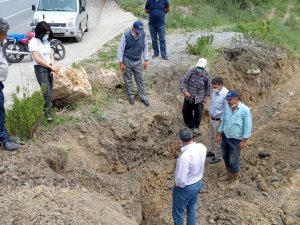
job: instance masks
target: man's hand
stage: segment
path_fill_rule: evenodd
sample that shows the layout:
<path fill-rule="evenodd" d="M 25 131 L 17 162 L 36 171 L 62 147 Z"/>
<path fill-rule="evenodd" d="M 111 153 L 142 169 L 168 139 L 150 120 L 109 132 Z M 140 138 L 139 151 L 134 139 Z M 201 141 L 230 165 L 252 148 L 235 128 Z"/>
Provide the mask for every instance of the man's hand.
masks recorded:
<path fill-rule="evenodd" d="M 206 104 L 208 101 L 209 100 L 205 98 L 203 101 L 203 104 Z"/>
<path fill-rule="evenodd" d="M 188 97 L 190 97 L 191 96 L 189 92 L 188 91 L 184 91 L 183 94 L 185 98 Z"/>
<path fill-rule="evenodd" d="M 221 144 L 222 133 L 220 133 L 218 132 L 216 139 L 216 144 L 219 145 Z"/>
<path fill-rule="evenodd" d="M 59 71 L 58 67 L 54 66 L 51 66 L 51 71 L 55 73 L 57 73 Z"/>
<path fill-rule="evenodd" d="M 121 73 L 125 73 L 126 67 L 124 64 L 125 63 L 120 62 L 122 63 L 119 63 L 119 66 Z"/>
<path fill-rule="evenodd" d="M 240 142 L 239 147 L 241 149 L 245 148 L 246 144 L 246 141 L 248 140 L 244 139 Z"/>
<path fill-rule="evenodd" d="M 147 69 L 148 65 L 149 67 L 149 62 L 148 61 L 144 61 L 143 67 L 145 68 L 143 69 Z"/>

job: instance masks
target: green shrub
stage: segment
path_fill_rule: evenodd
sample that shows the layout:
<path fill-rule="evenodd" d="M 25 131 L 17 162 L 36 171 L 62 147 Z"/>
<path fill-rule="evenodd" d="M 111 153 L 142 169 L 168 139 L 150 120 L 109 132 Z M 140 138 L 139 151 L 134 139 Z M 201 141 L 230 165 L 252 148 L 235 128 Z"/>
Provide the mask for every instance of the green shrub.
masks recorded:
<path fill-rule="evenodd" d="M 204 36 L 201 36 L 199 39 L 198 37 L 195 44 L 188 42 L 190 41 L 185 42 L 187 43 L 187 52 L 190 54 L 195 55 L 209 59 L 210 61 L 214 61 L 217 58 L 218 54 L 217 50 L 212 47 L 211 45 L 213 41 L 214 36 L 212 35 L 208 35 Z"/>
<path fill-rule="evenodd" d="M 25 92 L 23 94 L 23 98 L 18 98 L 17 95 L 19 92 L 19 88 L 17 88 L 17 94 L 12 94 L 12 105 L 10 105 L 6 112 L 6 127 L 10 134 L 18 137 L 22 140 L 27 140 L 32 138 L 38 127 L 41 123 L 44 115 L 44 100 L 43 96 L 42 91 L 38 91 L 34 92 L 31 96 Z"/>

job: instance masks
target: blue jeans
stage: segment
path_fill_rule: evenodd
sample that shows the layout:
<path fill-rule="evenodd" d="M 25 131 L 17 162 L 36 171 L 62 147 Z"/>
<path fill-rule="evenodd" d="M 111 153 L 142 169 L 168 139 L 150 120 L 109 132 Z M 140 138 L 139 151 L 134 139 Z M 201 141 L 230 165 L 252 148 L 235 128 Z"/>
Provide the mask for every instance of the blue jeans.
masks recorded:
<path fill-rule="evenodd" d="M 231 138 L 227 138 L 225 134 L 223 132 L 221 146 L 222 156 L 224 160 L 225 166 L 230 169 L 233 174 L 235 174 L 239 173 L 239 166 L 240 168 L 239 162 L 240 150 L 239 145 L 241 141 L 241 140 Z"/>
<path fill-rule="evenodd" d="M 202 178 L 201 180 L 194 184 L 183 187 L 185 188 L 176 187 L 176 185 L 173 189 L 173 195 L 172 214 L 174 222 L 174 225 L 184 225 L 184 210 L 187 209 L 187 225 L 195 225 L 196 223 L 196 205 L 198 197 L 199 192 L 201 191 L 202 185 Z"/>
<path fill-rule="evenodd" d="M 9 135 L 5 127 L 5 114 L 4 99 L 4 95 L 2 90 L 4 87 L 4 86 L 2 82 L 0 82 L 0 142 L 4 144 L 5 144 L 8 139 L 9 139 Z"/>
<path fill-rule="evenodd" d="M 163 57 L 167 55 L 166 50 L 165 32 L 165 25 L 159 26 L 153 26 L 149 25 L 149 28 L 152 41 L 152 45 L 155 57 L 156 56 L 160 55 L 159 54 L 158 41 L 157 36 L 159 36 L 159 40 L 161 56 Z"/>

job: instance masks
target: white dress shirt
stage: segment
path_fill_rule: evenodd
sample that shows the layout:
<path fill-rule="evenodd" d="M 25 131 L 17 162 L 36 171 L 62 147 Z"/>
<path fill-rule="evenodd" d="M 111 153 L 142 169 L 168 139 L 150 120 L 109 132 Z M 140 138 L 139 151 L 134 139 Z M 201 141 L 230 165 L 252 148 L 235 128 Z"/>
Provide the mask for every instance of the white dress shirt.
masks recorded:
<path fill-rule="evenodd" d="M 227 88 L 223 86 L 221 90 L 218 93 L 212 92 L 212 97 L 210 106 L 209 111 L 209 115 L 213 118 L 222 118 L 224 110 L 225 110 L 227 103 L 226 98 L 227 92 L 228 94 L 228 90 Z"/>
<path fill-rule="evenodd" d="M 199 181 L 203 177 L 205 160 L 206 158 L 207 149 L 203 144 L 194 142 L 192 143 L 187 145 L 181 148 L 181 154 L 177 160 L 175 176 L 175 182 L 177 187 L 183 188 L 187 185 L 191 185 Z"/>

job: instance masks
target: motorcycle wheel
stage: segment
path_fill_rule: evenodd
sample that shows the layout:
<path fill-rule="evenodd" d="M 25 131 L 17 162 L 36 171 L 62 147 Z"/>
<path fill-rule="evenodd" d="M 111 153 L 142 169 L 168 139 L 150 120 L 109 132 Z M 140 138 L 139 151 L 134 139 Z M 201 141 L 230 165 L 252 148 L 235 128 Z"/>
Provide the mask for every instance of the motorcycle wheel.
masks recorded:
<path fill-rule="evenodd" d="M 62 42 L 56 39 L 52 39 L 50 45 L 51 43 L 51 48 L 53 49 L 54 53 L 54 59 L 57 61 L 61 60 L 65 58 L 66 51 L 64 46 L 63 46 Z"/>
<path fill-rule="evenodd" d="M 2 48 L 4 56 L 9 63 L 17 63 L 22 61 L 25 55 L 21 54 L 10 54 L 7 50 L 15 51 L 19 51 L 20 52 L 24 51 L 23 46 L 17 42 L 15 43 L 12 41 L 8 40 L 3 46 L 3 48 Z"/>

